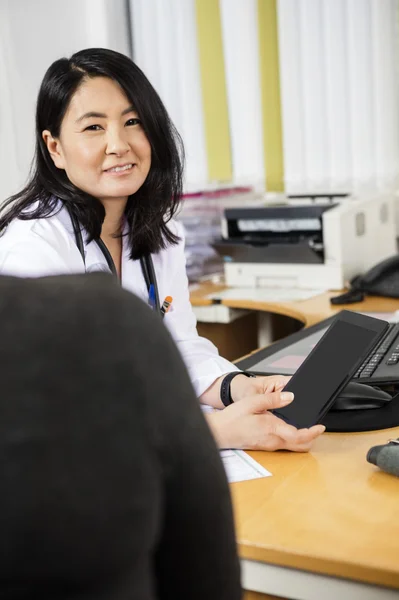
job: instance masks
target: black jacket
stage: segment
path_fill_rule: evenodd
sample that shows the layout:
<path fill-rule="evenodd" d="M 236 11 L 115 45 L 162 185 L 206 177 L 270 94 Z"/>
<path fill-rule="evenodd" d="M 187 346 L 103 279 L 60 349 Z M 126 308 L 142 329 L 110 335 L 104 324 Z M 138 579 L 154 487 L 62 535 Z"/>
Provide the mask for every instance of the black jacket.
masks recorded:
<path fill-rule="evenodd" d="M 145 304 L 119 286 L 109 275 L 95 274 L 26 280 L 0 277 L 0 491 L 0 599 L 103 599 L 238 600 L 241 596 L 230 496 L 221 461 L 176 347 L 160 320 Z"/>

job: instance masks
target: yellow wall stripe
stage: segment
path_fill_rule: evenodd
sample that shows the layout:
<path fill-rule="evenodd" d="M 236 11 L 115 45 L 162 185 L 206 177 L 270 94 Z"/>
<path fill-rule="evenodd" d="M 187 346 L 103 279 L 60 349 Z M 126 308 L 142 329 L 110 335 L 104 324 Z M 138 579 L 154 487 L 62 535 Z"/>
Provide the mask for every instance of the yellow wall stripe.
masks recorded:
<path fill-rule="evenodd" d="M 267 190 L 278 191 L 284 191 L 284 169 L 282 135 L 280 86 L 279 61 L 276 0 L 258 0 L 258 26 L 260 61 L 261 96 L 262 103 L 263 134 L 265 161 L 266 184 Z"/>
<path fill-rule="evenodd" d="M 208 161 L 209 180 L 228 181 L 232 180 L 232 166 L 229 125 L 222 38 L 221 21 L 220 17 L 219 0 L 196 0 L 196 10 L 200 63 L 200 67 L 205 127 L 206 144 Z"/>

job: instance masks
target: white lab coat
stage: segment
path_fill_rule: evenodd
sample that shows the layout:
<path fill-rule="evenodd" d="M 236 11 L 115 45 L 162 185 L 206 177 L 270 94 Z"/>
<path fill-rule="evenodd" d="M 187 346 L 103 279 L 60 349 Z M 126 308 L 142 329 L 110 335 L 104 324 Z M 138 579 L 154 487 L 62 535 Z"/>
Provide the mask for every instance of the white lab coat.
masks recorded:
<path fill-rule="evenodd" d="M 169 227 L 182 238 L 181 242 L 152 256 L 161 303 L 166 296 L 172 296 L 173 302 L 170 311 L 165 315 L 164 322 L 176 343 L 187 367 L 196 392 L 199 397 L 219 376 L 237 369 L 234 365 L 220 356 L 212 343 L 198 335 L 196 328 L 196 320 L 189 299 L 188 281 L 186 276 L 183 233 L 181 225 L 172 220 Z M 82 258 L 76 244 L 70 219 L 64 207 L 60 212 L 47 218 L 28 220 L 15 219 L 0 238 L 0 274 L 23 277 L 37 277 L 61 274 L 84 273 L 85 269 Z M 139 260 L 130 260 L 126 242 L 123 247 L 122 264 L 122 286 L 147 302 L 148 294 Z M 85 245 L 86 257 L 86 271 L 109 270 L 104 256 L 95 241 Z"/>

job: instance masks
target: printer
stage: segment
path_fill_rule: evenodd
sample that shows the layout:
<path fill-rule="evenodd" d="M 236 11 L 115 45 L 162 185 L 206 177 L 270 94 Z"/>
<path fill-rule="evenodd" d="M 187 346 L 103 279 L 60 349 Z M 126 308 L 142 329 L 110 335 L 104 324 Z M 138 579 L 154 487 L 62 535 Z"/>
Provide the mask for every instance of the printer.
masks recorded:
<path fill-rule="evenodd" d="M 397 252 L 393 194 L 379 195 L 361 198 L 342 195 L 319 198 L 315 197 L 309 202 L 299 198 L 288 198 L 284 204 L 258 207 L 225 209 L 222 221 L 222 238 L 213 244 L 215 248 L 224 258 L 225 279 L 228 286 L 251 287 L 279 287 L 340 290 L 354 277 L 366 271 L 377 263 Z"/>

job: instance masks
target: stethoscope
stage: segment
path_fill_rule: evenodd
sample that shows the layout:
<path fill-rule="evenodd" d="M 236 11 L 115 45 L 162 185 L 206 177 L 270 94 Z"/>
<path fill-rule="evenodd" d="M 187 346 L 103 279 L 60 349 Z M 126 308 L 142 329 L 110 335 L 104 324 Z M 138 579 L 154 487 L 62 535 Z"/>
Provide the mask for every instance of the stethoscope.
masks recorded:
<path fill-rule="evenodd" d="M 149 296 L 149 305 L 163 318 L 164 314 L 161 310 L 157 281 L 154 267 L 151 255 L 147 255 L 140 258 L 140 263 Z M 67 209 L 70 217 L 74 233 L 76 245 L 82 257 L 84 265 L 86 265 L 84 244 L 80 225 L 75 215 L 70 210 L 68 206 Z M 112 274 L 116 277 L 118 277 L 114 261 L 105 243 L 100 238 L 95 240 L 95 241 L 102 253 Z"/>

